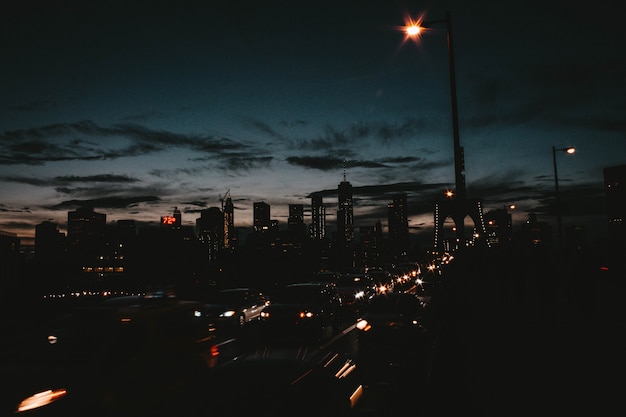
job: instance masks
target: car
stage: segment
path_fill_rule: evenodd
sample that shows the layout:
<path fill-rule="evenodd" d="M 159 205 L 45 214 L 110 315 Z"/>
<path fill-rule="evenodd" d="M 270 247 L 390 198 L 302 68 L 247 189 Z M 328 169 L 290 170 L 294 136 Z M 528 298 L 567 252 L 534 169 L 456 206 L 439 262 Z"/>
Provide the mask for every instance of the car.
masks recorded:
<path fill-rule="evenodd" d="M 416 345 L 421 345 L 426 339 L 429 330 L 426 324 L 424 308 L 422 302 L 414 294 L 402 292 L 391 292 L 380 294 L 373 298 L 356 322 L 359 349 L 365 352 L 369 351 L 378 354 L 382 352 L 400 352 L 406 349 L 410 351 L 414 350 Z"/>
<path fill-rule="evenodd" d="M 358 310 L 369 302 L 372 297 L 376 294 L 377 288 L 376 284 L 370 276 L 364 273 L 356 273 L 353 272 L 341 274 L 339 277 L 336 285 L 337 291 L 341 297 L 342 303 L 345 309 Z"/>
<path fill-rule="evenodd" d="M 213 369 L 211 376 L 200 389 L 207 404 L 204 412 L 197 415 L 263 415 L 280 417 L 295 416 L 331 416 L 370 415 L 365 413 L 367 388 L 363 382 L 364 378 L 360 371 L 360 364 L 350 355 L 340 350 L 326 349 L 312 350 L 282 348 L 252 351 Z"/>
<path fill-rule="evenodd" d="M 376 296 L 370 303 L 356 322 L 356 326 L 358 349 L 358 357 L 365 366 L 364 371 L 369 375 L 375 375 L 379 381 L 387 381 L 393 385 L 400 381 L 410 379 L 420 391 L 428 385 L 429 371 L 433 356 L 431 336 L 428 327 L 424 322 L 422 303 L 414 294 L 403 292 L 388 292 Z"/>
<path fill-rule="evenodd" d="M 256 289 L 245 287 L 222 289 L 203 299 L 204 307 L 204 313 L 214 326 L 224 329 L 239 329 L 254 322 L 258 322 L 262 311 L 266 308 L 269 303 L 269 298 L 261 291 Z"/>
<path fill-rule="evenodd" d="M 299 337 L 308 336 L 315 338 L 322 337 L 324 332 L 330 328 L 332 332 L 338 330 L 340 318 L 341 300 L 333 284 L 319 282 L 303 282 L 290 284 L 280 288 L 271 294 L 271 301 L 261 313 L 261 322 L 264 333 L 274 336 L 295 336 Z"/>
<path fill-rule="evenodd" d="M 189 390 L 221 360 L 228 360 L 225 349 L 220 353 L 220 344 L 226 348 L 223 341 L 202 315 L 202 305 L 197 302 L 166 297 L 156 297 L 152 293 L 145 296 L 112 298 L 89 305 L 81 305 L 59 316 L 45 332 L 37 332 L 21 338 L 9 351 L 5 351 L 0 363 L 5 383 L 2 399 L 2 411 L 7 415 L 49 416 L 62 415 L 131 416 L 154 415 L 166 409 L 186 403 Z"/>
<path fill-rule="evenodd" d="M 372 267 L 367 269 L 366 274 L 374 283 L 376 289 L 376 293 L 383 293 L 389 291 L 393 291 L 394 287 L 394 279 L 391 273 L 386 269 L 379 267 Z"/>

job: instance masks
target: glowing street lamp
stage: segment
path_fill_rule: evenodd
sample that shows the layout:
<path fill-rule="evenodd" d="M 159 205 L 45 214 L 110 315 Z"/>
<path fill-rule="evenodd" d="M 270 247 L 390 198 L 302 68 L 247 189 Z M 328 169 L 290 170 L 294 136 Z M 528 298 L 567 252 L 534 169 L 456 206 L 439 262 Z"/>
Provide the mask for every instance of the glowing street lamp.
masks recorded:
<path fill-rule="evenodd" d="M 559 248 L 562 249 L 563 247 L 562 219 L 560 198 L 559 191 L 558 179 L 556 157 L 556 151 L 566 152 L 568 154 L 574 154 L 576 150 L 574 147 L 556 148 L 552 146 L 553 165 L 554 169 L 555 190 L 556 208 L 555 206 L 557 217 L 557 224 L 558 240 Z"/>

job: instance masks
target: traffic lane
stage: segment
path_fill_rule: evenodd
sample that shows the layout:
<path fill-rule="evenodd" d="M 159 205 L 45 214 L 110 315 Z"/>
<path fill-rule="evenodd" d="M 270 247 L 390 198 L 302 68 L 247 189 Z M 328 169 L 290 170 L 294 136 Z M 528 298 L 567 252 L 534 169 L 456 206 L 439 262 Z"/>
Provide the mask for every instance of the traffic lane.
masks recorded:
<path fill-rule="evenodd" d="M 132 358 L 133 368 L 116 368 L 107 372 L 107 382 L 103 384 L 98 372 L 86 372 L 93 385 L 83 380 L 83 388 L 93 387 L 100 392 L 84 393 L 87 402 L 80 404 L 80 409 L 94 414 L 114 416 L 120 410 L 130 416 L 143 414 L 147 412 L 160 414 L 175 413 L 182 415 L 197 415 L 199 410 L 207 410 L 205 400 L 211 388 L 209 384 L 216 381 L 210 369 L 219 368 L 221 363 L 228 363 L 233 358 L 242 358 L 247 355 L 270 359 L 283 355 L 289 355 L 299 361 L 333 352 L 343 359 L 342 364 L 350 364 L 352 378 L 358 377 L 358 383 L 348 387 L 360 400 L 360 406 L 349 411 L 352 415 L 385 412 L 394 407 L 401 411 L 401 400 L 411 398 L 411 367 L 400 367 L 388 362 L 385 356 L 379 357 L 380 362 L 376 362 L 374 357 L 368 357 L 369 364 L 360 354 L 354 322 L 346 318 L 345 327 L 330 329 L 324 338 L 314 342 L 302 343 L 297 338 L 290 344 L 259 345 L 258 333 L 262 330 L 260 326 L 251 326 L 236 335 L 224 334 L 211 340 L 210 346 L 203 350 L 205 360 L 196 363 L 204 363 L 206 368 L 199 366 L 190 372 L 181 372 L 182 367 L 169 364 L 180 364 L 180 358 L 170 356 L 177 352 L 161 349 L 157 346 L 144 352 L 149 355 L 133 353 Z M 315 384 L 309 384 L 309 388 L 298 393 L 301 399 L 313 400 L 321 394 L 314 388 Z M 318 384 L 319 388 L 329 388 L 335 380 L 331 378 L 325 386 Z M 106 386 L 126 389 L 116 389 L 115 393 L 107 391 Z M 117 404 L 105 403 L 116 397 Z M 393 404 L 389 404 L 388 399 L 390 395 L 394 398 Z M 317 378 L 318 383 L 325 380 Z M 36 412 L 31 415 L 42 415 Z M 116 352 L 123 355 L 122 351 Z"/>
<path fill-rule="evenodd" d="M 416 406 L 425 413 L 430 407 L 430 367 L 432 362 L 434 343 L 430 336 L 413 343 L 389 345 L 383 343 L 376 349 L 363 350 L 360 345 L 355 320 L 349 319 L 340 330 L 328 334 L 324 340 L 311 343 L 297 338 L 288 339 L 290 343 L 284 338 L 279 338 L 270 343 L 259 342 L 265 339 L 258 337 L 253 331 L 245 336 L 251 343 L 240 340 L 243 345 L 247 347 L 245 356 L 263 356 L 269 359 L 278 356 L 287 356 L 303 359 L 330 352 L 336 352 L 351 358 L 356 367 L 363 390 L 358 408 L 351 410 L 351 415 L 379 415 L 392 412 L 398 415 L 412 415 Z M 254 331 L 259 331 L 260 327 L 255 327 Z M 310 394 L 316 396 L 315 391 Z"/>
<path fill-rule="evenodd" d="M 428 401 L 427 392 L 422 383 L 416 383 L 422 379 L 415 369 L 408 366 L 401 366 L 397 363 L 375 362 L 364 363 L 358 356 L 352 356 L 345 353 L 354 347 L 354 332 L 349 331 L 321 345 L 299 345 L 265 346 L 217 368 L 217 373 L 208 381 L 218 382 L 220 387 L 241 385 L 231 381 L 236 376 L 247 381 L 240 393 L 230 391 L 219 396 L 224 398 L 215 405 L 232 411 L 231 403 L 240 412 L 257 410 L 268 404 L 268 395 L 273 399 L 270 403 L 274 416 L 284 412 L 288 415 L 333 415 L 367 416 L 384 415 L 391 413 L 397 415 L 414 415 L 416 402 L 423 411 Z M 308 377 L 315 374 L 315 367 L 304 369 L 301 364 L 307 363 L 308 359 L 325 355 L 341 358 L 340 362 L 345 366 L 345 371 L 350 370 L 353 380 L 351 384 L 337 385 L 338 372 L 334 372 L 332 376 L 325 379 Z M 275 379 L 281 375 L 291 376 L 294 382 L 300 378 L 289 372 L 299 372 L 299 376 L 316 383 L 303 384 L 307 389 L 296 389 Z M 328 397 L 328 393 L 338 391 L 343 394 L 343 405 L 336 408 L 320 408 L 320 404 L 337 404 L 337 398 Z M 262 373 L 246 372 L 246 368 L 238 369 L 232 363 L 242 364 L 247 362 L 250 369 L 266 370 Z M 214 399 L 219 391 L 209 385 L 204 390 L 206 395 Z M 355 405 L 347 409 L 344 404 L 352 397 Z M 258 376 L 251 379 L 243 377 L 250 374 Z M 298 398 L 298 405 L 293 404 L 293 398 Z M 269 378 L 264 374 L 276 372 Z M 249 390 L 254 390 L 252 394 L 245 395 Z M 207 411 L 212 404 L 206 404 Z"/>

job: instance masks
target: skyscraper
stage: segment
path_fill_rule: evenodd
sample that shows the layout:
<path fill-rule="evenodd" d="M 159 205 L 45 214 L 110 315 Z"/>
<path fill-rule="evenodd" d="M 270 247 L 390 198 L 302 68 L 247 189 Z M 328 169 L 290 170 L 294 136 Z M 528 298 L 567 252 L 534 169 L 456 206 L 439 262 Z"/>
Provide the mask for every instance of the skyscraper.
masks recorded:
<path fill-rule="evenodd" d="M 312 198 L 312 208 L 311 233 L 311 237 L 315 240 L 321 240 L 325 239 L 326 235 L 326 216 L 325 207 L 323 204 L 323 199 L 321 194 L 313 194 L 311 198 Z"/>
<path fill-rule="evenodd" d="M 388 204 L 388 230 L 390 253 L 394 260 L 405 260 L 410 247 L 408 223 L 407 204 L 407 195 L 404 193 L 393 195 L 393 201 Z"/>
<path fill-rule="evenodd" d="M 343 267 L 352 267 L 354 263 L 354 255 L 353 251 L 354 243 L 353 203 L 352 184 L 346 180 L 345 167 L 344 169 L 343 180 L 338 186 L 338 201 L 337 224 L 337 248 L 340 254 L 341 263 Z"/>
<path fill-rule="evenodd" d="M 106 227 L 106 214 L 98 213 L 94 211 L 92 207 L 81 207 L 74 211 L 68 212 L 67 238 L 68 248 L 68 252 L 73 255 L 78 253 L 87 254 L 95 254 L 96 247 L 103 243 Z"/>
<path fill-rule="evenodd" d="M 263 202 L 255 202 L 253 205 L 253 227 L 255 232 L 269 231 L 271 225 L 270 218 L 270 207 L 267 203 Z"/>
<path fill-rule="evenodd" d="M 207 260 L 213 260 L 217 259 L 218 255 L 224 244 L 224 216 L 221 210 L 217 207 L 211 207 L 201 211 L 200 218 L 196 219 L 196 230 L 199 240 L 207 247 Z"/>
<path fill-rule="evenodd" d="M 304 204 L 289 204 L 288 230 L 293 237 L 304 238 L 306 231 L 304 220 Z"/>
<path fill-rule="evenodd" d="M 237 236 L 234 225 L 234 208 L 229 189 L 225 196 L 225 200 L 223 200 L 223 205 L 222 209 L 223 213 L 223 224 L 224 222 L 223 231 L 223 240 L 224 238 L 223 246 L 228 249 L 233 248 L 237 246 Z"/>
<path fill-rule="evenodd" d="M 346 181 L 344 173 L 344 179 L 338 186 L 338 204 L 337 223 L 338 239 L 347 245 L 353 242 L 354 235 L 353 212 L 353 203 L 352 186 L 350 182 Z"/>

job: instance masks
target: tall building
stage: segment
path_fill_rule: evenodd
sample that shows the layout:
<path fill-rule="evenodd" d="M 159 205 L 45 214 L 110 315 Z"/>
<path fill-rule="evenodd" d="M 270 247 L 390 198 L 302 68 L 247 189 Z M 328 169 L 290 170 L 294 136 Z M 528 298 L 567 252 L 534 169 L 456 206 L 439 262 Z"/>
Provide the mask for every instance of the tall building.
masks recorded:
<path fill-rule="evenodd" d="M 216 260 L 225 243 L 225 216 L 218 207 L 211 207 L 201 211 L 200 216 L 196 221 L 196 232 L 200 241 L 207 249 L 207 260 Z"/>
<path fill-rule="evenodd" d="M 383 229 L 381 221 L 377 221 L 373 227 L 365 227 L 361 226 L 359 230 L 361 254 L 360 265 L 366 268 L 381 264 L 383 259 L 382 249 L 383 247 Z"/>
<path fill-rule="evenodd" d="M 223 200 L 223 205 L 222 209 L 223 213 L 223 247 L 228 249 L 233 248 L 237 246 L 237 236 L 236 231 L 234 225 L 234 207 L 230 193 L 229 189 Z"/>
<path fill-rule="evenodd" d="M 289 232 L 292 237 L 304 238 L 306 234 L 306 227 L 304 221 L 304 204 L 289 204 L 288 229 Z"/>
<path fill-rule="evenodd" d="M 353 208 L 353 201 L 352 186 L 350 182 L 346 181 L 345 171 L 344 173 L 344 179 L 338 186 L 338 202 L 337 225 L 338 237 L 340 241 L 350 245 L 354 239 Z"/>
<path fill-rule="evenodd" d="M 255 232 L 269 231 L 271 226 L 270 217 L 270 207 L 267 203 L 263 202 L 255 202 L 253 205 L 253 228 Z"/>
<path fill-rule="evenodd" d="M 605 199 L 608 223 L 608 232 L 613 244 L 624 245 L 626 234 L 626 165 L 608 167 L 603 170 L 604 176 Z"/>
<path fill-rule="evenodd" d="M 505 207 L 500 209 L 492 210 L 484 215 L 487 235 L 487 242 L 490 246 L 495 245 L 511 243 L 512 235 L 512 217 Z"/>
<path fill-rule="evenodd" d="M 14 297 L 14 291 L 18 291 L 18 288 L 21 287 L 23 280 L 18 280 L 20 269 L 20 260 L 21 242 L 19 237 L 15 233 L 2 231 L 0 229 L 0 276 L 2 277 L 3 293 L 8 295 L 10 297 Z"/>
<path fill-rule="evenodd" d="M 45 221 L 35 226 L 35 259 L 39 262 L 58 262 L 62 260 L 65 254 L 65 234 L 59 231 L 56 224 L 50 221 Z"/>
<path fill-rule="evenodd" d="M 321 194 L 313 194 L 311 198 L 312 199 L 311 226 L 311 237 L 315 240 L 321 240 L 325 239 L 326 235 L 326 216 L 325 207 L 323 204 L 323 199 Z"/>
<path fill-rule="evenodd" d="M 346 174 L 344 169 L 343 181 L 338 186 L 338 201 L 337 224 L 337 248 L 340 253 L 342 267 L 354 267 L 354 255 L 353 251 L 354 245 L 353 199 L 352 188 L 351 183 L 346 180 Z"/>
<path fill-rule="evenodd" d="M 180 228 L 182 225 L 182 216 L 181 211 L 177 208 L 179 207 L 175 207 L 173 212 L 173 216 L 175 219 L 175 227 Z"/>
<path fill-rule="evenodd" d="M 526 222 L 522 224 L 521 228 L 516 237 L 517 244 L 526 247 L 537 247 L 548 248 L 552 247 L 552 230 L 548 222 L 538 220 L 536 213 L 531 212 Z"/>
<path fill-rule="evenodd" d="M 136 265 L 138 246 L 138 230 L 135 221 L 131 219 L 121 219 L 112 224 L 108 224 L 106 228 L 105 244 L 101 249 L 97 261 L 89 263 L 84 265 L 83 272 L 92 272 L 95 276 L 114 278 L 128 277 L 132 273 L 138 273 L 139 268 L 134 268 Z"/>
<path fill-rule="evenodd" d="M 68 212 L 67 238 L 68 248 L 68 252 L 72 255 L 93 255 L 97 252 L 97 247 L 102 244 L 104 238 L 106 227 L 106 214 L 95 212 L 93 208 L 89 207 L 81 207 L 74 211 Z"/>
<path fill-rule="evenodd" d="M 407 255 L 410 248 L 410 240 L 408 222 L 407 195 L 404 193 L 393 195 L 393 201 L 388 204 L 388 233 L 390 253 L 393 260 L 406 260 Z"/>

